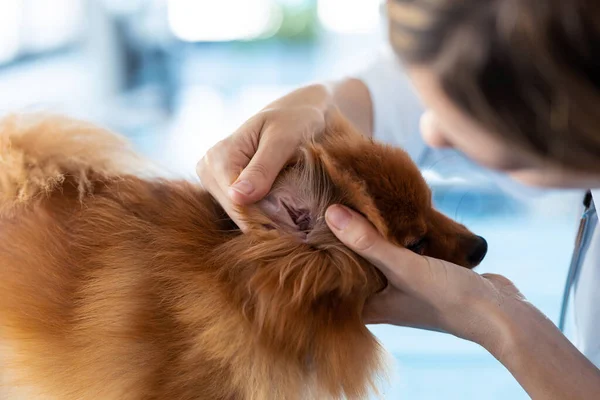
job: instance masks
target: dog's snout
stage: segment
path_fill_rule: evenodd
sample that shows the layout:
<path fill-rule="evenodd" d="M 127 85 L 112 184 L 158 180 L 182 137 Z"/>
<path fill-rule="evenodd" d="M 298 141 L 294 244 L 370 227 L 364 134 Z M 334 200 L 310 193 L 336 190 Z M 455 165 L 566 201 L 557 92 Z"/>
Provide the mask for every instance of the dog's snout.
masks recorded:
<path fill-rule="evenodd" d="M 478 265 L 484 258 L 487 252 L 488 246 L 487 242 L 484 238 L 480 236 L 476 236 L 476 240 L 470 253 L 468 258 L 469 263 L 474 266 Z"/>

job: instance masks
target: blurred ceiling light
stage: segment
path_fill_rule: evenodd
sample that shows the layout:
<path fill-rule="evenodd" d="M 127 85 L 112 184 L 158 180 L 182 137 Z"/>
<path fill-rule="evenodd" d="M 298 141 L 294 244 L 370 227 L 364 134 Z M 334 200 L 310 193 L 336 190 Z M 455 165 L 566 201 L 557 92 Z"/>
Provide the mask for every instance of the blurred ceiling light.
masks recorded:
<path fill-rule="evenodd" d="M 138 11 L 142 8 L 144 4 L 144 0 L 103 0 L 106 9 L 115 14 L 122 15 L 133 14 Z"/>
<path fill-rule="evenodd" d="M 26 51 L 35 52 L 50 50 L 66 45 L 75 40 L 79 35 L 81 27 L 81 22 L 84 17 L 82 0 L 25 0 L 23 4 L 27 6 L 23 8 L 23 23 L 22 27 L 23 37 L 23 45 Z"/>
<path fill-rule="evenodd" d="M 240 40 L 249 40 L 261 37 L 276 31 L 281 23 L 281 13 L 272 0 L 168 0 L 168 20 L 171 31 L 180 40 L 191 42 L 214 42 Z"/>
<path fill-rule="evenodd" d="M 313 2 L 313 0 L 276 0 L 278 3 L 286 6 L 297 7 L 303 7 L 307 5 L 308 4 Z"/>
<path fill-rule="evenodd" d="M 318 0 L 318 14 L 321 24 L 327 29 L 335 32 L 349 34 L 364 34 L 371 33 L 378 29 L 380 18 L 380 0 Z"/>
<path fill-rule="evenodd" d="M 11 1 L 0 1 L 0 64 L 8 62 L 12 60 L 18 56 L 20 49 L 20 37 L 19 33 L 22 17 L 22 2 L 18 0 Z"/>

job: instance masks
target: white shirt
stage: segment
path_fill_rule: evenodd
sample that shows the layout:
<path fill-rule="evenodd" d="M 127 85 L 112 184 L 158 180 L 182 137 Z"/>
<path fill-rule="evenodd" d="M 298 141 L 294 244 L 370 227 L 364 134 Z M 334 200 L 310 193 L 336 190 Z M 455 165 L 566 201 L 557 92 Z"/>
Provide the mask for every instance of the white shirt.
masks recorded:
<path fill-rule="evenodd" d="M 600 227 L 598 227 L 598 218 L 597 213 L 590 221 L 590 227 L 583 252 L 583 262 L 575 281 L 573 297 L 574 316 L 576 329 L 574 344 L 600 369 Z M 592 190 L 592 199 L 600 199 L 600 190 Z"/>
<path fill-rule="evenodd" d="M 355 76 L 364 82 L 369 89 L 373 105 L 374 119 L 374 137 L 379 140 L 403 148 L 421 168 L 426 168 L 445 158 L 452 157 L 452 163 L 457 166 L 472 167 L 476 165 L 459 153 L 450 149 L 441 150 L 429 148 L 423 141 L 420 134 L 419 121 L 423 108 L 411 84 L 397 59 L 390 49 L 386 48 L 379 58 Z M 597 216 L 593 216 L 590 225 L 588 237 L 583 241 L 586 245 L 582 254 L 583 260 L 576 278 L 571 307 L 576 331 L 574 339 L 575 344 L 596 366 L 600 368 L 600 228 L 597 228 Z M 492 179 L 504 190 L 518 197 L 524 196 L 529 197 L 540 194 L 541 190 L 518 184 L 503 174 L 478 168 L 487 179 Z M 600 199 L 600 190 L 596 190 L 591 193 L 594 199 Z"/>

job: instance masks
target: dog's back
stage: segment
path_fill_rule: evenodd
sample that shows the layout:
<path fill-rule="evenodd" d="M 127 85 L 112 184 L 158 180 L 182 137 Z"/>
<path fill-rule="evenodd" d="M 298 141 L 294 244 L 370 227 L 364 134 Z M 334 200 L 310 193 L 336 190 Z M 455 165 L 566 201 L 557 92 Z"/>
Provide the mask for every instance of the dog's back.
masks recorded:
<path fill-rule="evenodd" d="M 3 398 L 11 399 L 110 400 L 166 399 L 294 399 L 336 397 L 363 398 L 373 385 L 373 375 L 381 369 L 380 346 L 361 321 L 360 311 L 367 296 L 382 285 L 374 269 L 355 259 L 343 246 L 327 244 L 321 251 L 290 237 L 258 229 L 257 235 L 243 235 L 209 194 L 193 183 L 138 178 L 140 161 L 120 137 L 91 125 L 58 117 L 14 116 L 0 122 L 0 346 Z M 323 185 L 309 180 L 306 189 Z"/>
<path fill-rule="evenodd" d="M 193 301 L 200 310 L 219 309 L 219 313 L 233 313 L 215 292 L 218 287 L 210 276 L 210 265 L 199 271 L 197 260 L 207 259 L 207 254 L 230 235 L 231 225 L 210 197 L 196 186 L 183 182 L 149 181 L 121 173 L 138 161 L 123 141 L 113 134 L 85 124 L 54 118 L 28 120 L 13 117 L 4 121 L 0 131 L 0 311 L 1 374 L 6 392 L 14 396 L 25 393 L 25 398 L 89 399 L 230 398 L 232 389 L 223 385 L 229 369 L 203 358 L 199 348 L 196 355 L 186 353 L 194 334 L 183 322 L 178 312 L 191 312 L 183 303 Z M 194 363 L 195 377 L 185 376 L 186 363 Z"/>

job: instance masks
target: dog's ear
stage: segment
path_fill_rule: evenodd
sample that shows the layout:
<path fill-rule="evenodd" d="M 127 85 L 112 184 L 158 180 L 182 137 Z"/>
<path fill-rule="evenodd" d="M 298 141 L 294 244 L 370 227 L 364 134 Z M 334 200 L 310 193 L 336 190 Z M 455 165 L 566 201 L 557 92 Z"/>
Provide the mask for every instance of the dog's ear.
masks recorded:
<path fill-rule="evenodd" d="M 324 152 L 321 156 L 324 165 L 329 175 L 336 186 L 344 193 L 343 197 L 346 199 L 347 205 L 365 216 L 385 238 L 388 236 L 388 229 L 384 219 L 368 189 L 366 182 L 338 164 L 331 156 Z"/>
<path fill-rule="evenodd" d="M 320 160 L 326 173 L 334 184 L 342 193 L 342 198 L 346 199 L 348 205 L 365 216 L 376 228 L 381 234 L 387 237 L 388 233 L 387 226 L 370 192 L 366 182 L 369 176 L 359 176 L 353 167 L 354 163 L 360 161 L 358 156 L 366 149 L 372 150 L 373 146 L 372 140 L 360 134 L 358 130 L 337 110 L 333 110 L 328 113 L 325 133 L 312 144 L 312 150 Z M 343 165 L 340 160 L 346 160 Z"/>
<path fill-rule="evenodd" d="M 336 109 L 327 113 L 325 132 L 303 145 L 292 164 L 282 171 L 269 195 L 254 205 L 237 207 L 236 209 L 247 227 L 254 234 L 269 239 L 277 236 L 269 230 L 291 234 L 305 241 L 307 232 L 320 232 L 326 229 L 323 218 L 326 208 L 333 203 L 342 203 L 365 215 L 375 226 L 381 234 L 387 237 L 387 227 L 366 183 L 370 180 L 376 180 L 376 177 L 360 176 L 354 168 L 354 164 L 362 162 L 356 155 L 373 150 L 375 146 L 372 141 L 362 135 Z M 319 243 L 313 239 L 311 243 Z"/>
<path fill-rule="evenodd" d="M 351 206 L 366 216 L 384 237 L 403 245 L 406 240 L 411 240 L 427 229 L 423 216 L 431 206 L 430 191 L 418 168 L 405 151 L 385 145 L 359 134 L 343 116 L 333 115 L 328 125 L 327 131 L 317 145 L 321 152 L 320 157 L 329 175 L 336 186 L 345 192 Z"/>

